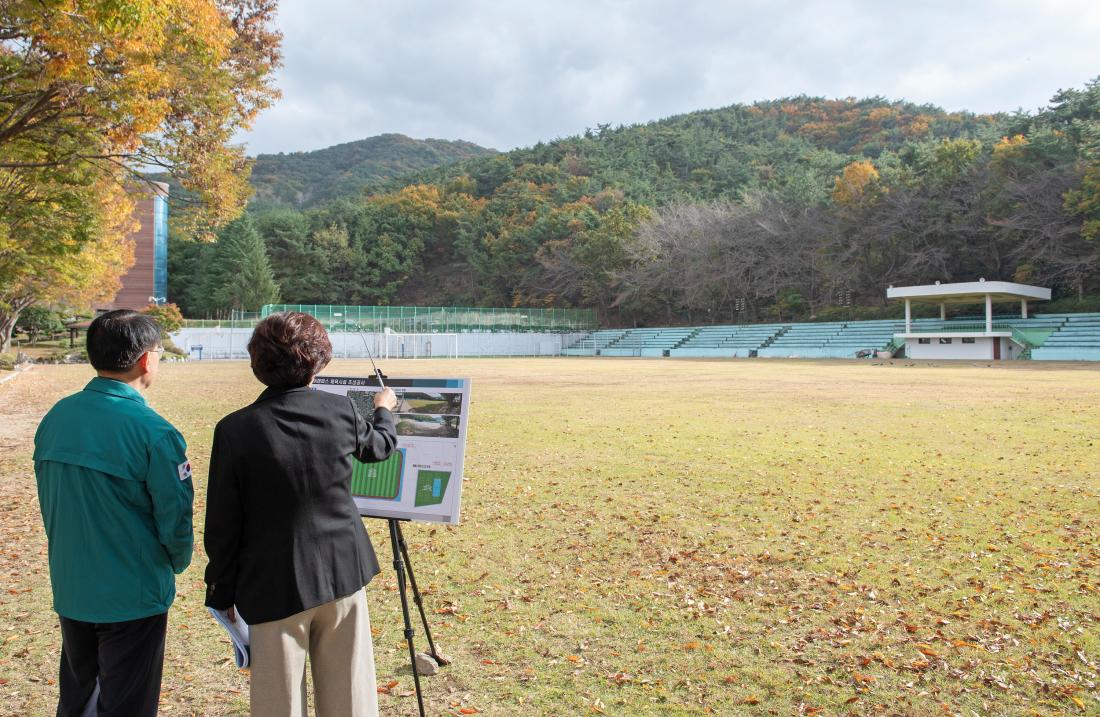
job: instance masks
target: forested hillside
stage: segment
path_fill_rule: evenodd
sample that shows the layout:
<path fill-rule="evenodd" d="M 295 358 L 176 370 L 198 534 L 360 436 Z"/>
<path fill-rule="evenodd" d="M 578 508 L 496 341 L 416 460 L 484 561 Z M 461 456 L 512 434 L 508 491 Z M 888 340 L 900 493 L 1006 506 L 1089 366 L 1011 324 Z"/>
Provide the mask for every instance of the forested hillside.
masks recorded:
<path fill-rule="evenodd" d="M 469 142 L 432 139 L 418 140 L 398 134 L 384 134 L 363 140 L 342 144 L 311 152 L 262 154 L 255 158 L 251 179 L 255 192 L 254 201 L 258 204 L 285 204 L 302 208 L 333 199 L 359 196 L 366 185 L 428 168 L 496 153 Z"/>
<path fill-rule="evenodd" d="M 1057 295 L 1087 300 L 1100 290 L 1100 88 L 1094 81 L 1082 89 L 1058 92 L 1047 109 L 1034 114 L 972 115 L 882 99 L 836 100 L 801 97 L 702 111 L 631 127 L 599 126 L 580 135 L 373 183 L 363 195 L 306 209 L 255 205 L 247 221 L 265 251 L 282 299 L 289 302 L 592 306 L 608 324 L 701 322 L 826 317 L 841 310 L 856 315 L 880 312 L 886 285 L 985 278 L 1027 281 L 1054 286 Z M 250 306 L 210 283 L 208 266 L 235 261 L 223 247 L 188 245 L 179 238 L 173 242 L 170 293 L 190 315 Z M 243 270 L 221 274 L 231 283 Z"/>

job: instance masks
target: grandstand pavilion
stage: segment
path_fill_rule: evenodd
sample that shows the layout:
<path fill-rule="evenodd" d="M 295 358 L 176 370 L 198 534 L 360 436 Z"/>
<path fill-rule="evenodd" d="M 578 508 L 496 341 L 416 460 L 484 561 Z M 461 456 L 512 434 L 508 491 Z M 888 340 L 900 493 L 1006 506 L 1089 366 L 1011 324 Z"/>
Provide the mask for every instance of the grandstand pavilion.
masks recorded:
<path fill-rule="evenodd" d="M 997 350 L 1002 358 L 1054 361 L 1100 361 L 1100 313 L 1030 313 L 1029 303 L 1050 298 L 1050 289 L 1005 282 L 978 282 L 890 288 L 887 298 L 907 301 L 905 319 L 892 319 L 608 329 L 585 332 L 577 340 L 563 342 L 562 355 L 580 356 L 732 358 L 864 358 L 906 355 L 917 358 L 951 358 L 992 361 Z M 947 304 L 986 304 L 984 315 L 947 318 Z M 939 318 L 913 318 L 913 303 L 940 304 Z M 999 316 L 992 313 L 993 305 L 1013 302 L 1013 311 Z"/>
<path fill-rule="evenodd" d="M 951 283 L 887 288 L 887 299 L 905 301 L 905 331 L 894 334 L 904 345 L 908 358 L 923 359 L 1009 360 L 1019 358 L 1030 344 L 1021 330 L 1006 322 L 993 320 L 993 304 L 1009 302 L 1020 305 L 1020 319 L 1028 320 L 1028 301 L 1050 300 L 1051 290 L 1047 288 L 1001 281 L 986 282 L 983 278 L 977 282 Z M 984 321 L 946 321 L 946 307 L 950 304 L 971 304 L 984 303 Z M 915 301 L 938 304 L 940 309 L 940 322 L 914 325 L 912 318 L 912 305 Z"/>
<path fill-rule="evenodd" d="M 915 357 L 993 360 L 993 337 L 999 340 L 1002 358 L 1054 361 L 1100 361 L 1100 313 L 1030 313 L 1028 303 L 1051 296 L 1047 289 L 1000 282 L 977 282 L 936 286 L 891 288 L 888 297 L 908 302 L 907 318 L 665 327 L 599 329 L 594 312 L 579 309 L 386 306 L 265 306 L 262 315 L 281 310 L 305 311 L 318 317 L 329 331 L 337 358 L 366 358 L 368 348 L 374 355 L 398 358 L 501 356 L 572 356 L 706 358 L 831 358 L 848 359 L 897 356 L 915 348 Z M 221 320 L 187 320 L 171 339 L 194 359 L 247 358 L 246 346 L 259 315 Z M 989 294 L 985 316 L 945 318 L 947 303 L 983 304 Z M 979 349 L 979 339 L 988 344 L 988 354 L 959 356 L 924 356 L 921 349 L 945 347 Z M 912 303 L 942 303 L 938 318 L 912 318 Z M 1019 301 L 1019 309 L 1003 315 L 992 315 L 992 305 Z M 958 287 L 978 287 L 977 293 L 960 292 Z"/>

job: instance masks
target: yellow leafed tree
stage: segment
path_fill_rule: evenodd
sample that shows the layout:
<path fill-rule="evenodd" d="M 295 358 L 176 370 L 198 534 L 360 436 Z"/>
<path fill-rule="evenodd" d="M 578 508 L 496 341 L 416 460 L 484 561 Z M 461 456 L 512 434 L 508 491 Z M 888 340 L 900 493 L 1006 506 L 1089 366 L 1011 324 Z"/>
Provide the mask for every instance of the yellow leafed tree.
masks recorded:
<path fill-rule="evenodd" d="M 240 214 L 247 199 L 249 167 L 242 150 L 229 141 L 277 97 L 270 75 L 280 61 L 280 36 L 272 27 L 277 0 L 0 0 L 0 205 L 0 351 L 9 346 L 11 328 L 22 308 L 36 301 L 55 300 L 60 294 L 89 295 L 87 282 L 60 269 L 63 262 L 74 261 L 101 279 L 98 285 L 110 285 L 126 267 L 126 252 L 119 253 L 121 209 L 129 206 L 121 187 L 144 180 L 141 172 L 158 169 L 170 172 L 195 200 L 186 211 L 173 210 L 176 225 L 188 220 L 195 228 L 217 226 Z"/>
<path fill-rule="evenodd" d="M 867 160 L 860 160 L 848 164 L 843 170 L 840 176 L 835 178 L 832 194 L 833 201 L 839 205 L 853 205 L 860 204 L 871 198 L 876 187 L 879 175 L 872 162 Z"/>

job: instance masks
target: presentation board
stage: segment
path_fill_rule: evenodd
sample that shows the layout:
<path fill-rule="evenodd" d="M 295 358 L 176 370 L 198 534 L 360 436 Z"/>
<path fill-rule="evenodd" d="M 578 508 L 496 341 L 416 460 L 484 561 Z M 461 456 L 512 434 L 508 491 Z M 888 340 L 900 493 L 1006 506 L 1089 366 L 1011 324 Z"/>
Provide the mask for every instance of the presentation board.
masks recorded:
<path fill-rule="evenodd" d="M 353 461 L 352 494 L 362 516 L 454 524 L 459 523 L 462 476 L 469 410 L 470 380 L 447 378 L 387 378 L 384 383 L 396 393 L 398 404 L 393 412 L 398 436 L 397 450 L 386 461 L 366 464 Z M 365 418 L 373 417 L 373 396 L 380 390 L 377 377 L 317 376 L 313 382 L 313 389 L 350 397 Z"/>

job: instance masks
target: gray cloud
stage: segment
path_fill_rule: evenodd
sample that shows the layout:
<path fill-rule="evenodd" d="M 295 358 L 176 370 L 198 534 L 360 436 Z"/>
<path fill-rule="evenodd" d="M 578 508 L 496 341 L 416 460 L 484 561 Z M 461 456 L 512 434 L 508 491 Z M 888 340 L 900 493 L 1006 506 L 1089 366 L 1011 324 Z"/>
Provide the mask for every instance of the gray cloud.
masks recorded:
<path fill-rule="evenodd" d="M 630 124 L 700 109 L 800 94 L 835 97 L 876 95 L 978 112 L 1033 110 L 1045 104 L 1058 88 L 1077 86 L 1100 74 L 1100 2 L 1080 0 L 891 3 L 877 0 L 694 2 L 687 0 L 452 0 L 282 0 L 279 22 L 284 34 L 285 66 L 277 77 L 284 99 L 260 117 L 252 131 L 241 137 L 251 153 L 308 150 L 388 132 L 471 141 L 503 150 L 574 134 L 599 123 Z"/>

